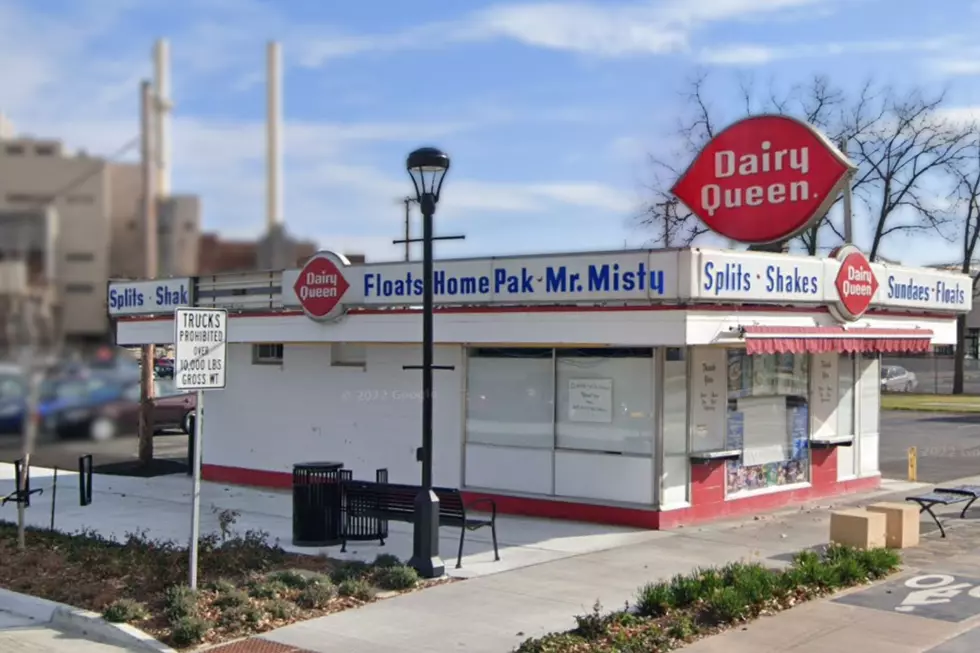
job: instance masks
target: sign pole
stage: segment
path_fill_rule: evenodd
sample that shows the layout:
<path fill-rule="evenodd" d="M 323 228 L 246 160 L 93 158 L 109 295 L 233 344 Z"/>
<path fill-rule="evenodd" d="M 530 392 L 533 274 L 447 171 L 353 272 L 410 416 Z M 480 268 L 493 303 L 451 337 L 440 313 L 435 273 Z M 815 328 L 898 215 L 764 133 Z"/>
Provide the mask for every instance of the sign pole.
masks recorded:
<path fill-rule="evenodd" d="M 188 463 L 192 477 L 192 501 L 190 534 L 188 546 L 189 564 L 189 587 L 196 591 L 198 583 L 198 562 L 200 531 L 201 473 L 203 450 L 204 389 L 223 389 L 226 384 L 226 372 L 227 312 L 222 309 L 180 307 L 175 311 L 174 328 L 175 362 L 175 384 L 178 389 L 195 392 L 196 400 L 192 439 L 193 444 Z"/>
<path fill-rule="evenodd" d="M 201 474 L 204 401 L 204 390 L 197 390 L 193 436 L 194 440 L 193 453 L 193 461 L 188 461 L 191 463 L 193 477 L 191 530 L 189 546 L 189 585 L 192 590 L 197 590 L 199 535 L 200 537 L 200 512 Z"/>

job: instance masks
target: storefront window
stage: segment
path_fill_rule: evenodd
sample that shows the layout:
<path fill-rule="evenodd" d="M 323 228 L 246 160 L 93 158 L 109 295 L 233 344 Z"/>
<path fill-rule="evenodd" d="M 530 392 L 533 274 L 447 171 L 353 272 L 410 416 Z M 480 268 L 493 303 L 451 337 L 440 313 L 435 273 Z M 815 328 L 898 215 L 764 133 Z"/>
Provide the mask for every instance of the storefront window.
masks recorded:
<path fill-rule="evenodd" d="M 554 447 L 554 355 L 552 349 L 517 348 L 482 348 L 471 350 L 467 368 L 466 435 L 468 442 L 503 446 L 549 448 Z"/>
<path fill-rule="evenodd" d="M 558 448 L 632 454 L 650 454 L 653 449 L 653 350 L 648 348 L 603 348 L 599 349 L 557 349 L 556 383 L 557 407 L 556 431 Z"/>
<path fill-rule="evenodd" d="M 728 404 L 726 448 L 744 452 L 741 460 L 727 462 L 726 490 L 730 494 L 807 481 L 809 466 L 809 417 L 808 412 L 809 358 L 807 354 L 780 354 L 748 356 L 743 349 L 728 350 Z"/>

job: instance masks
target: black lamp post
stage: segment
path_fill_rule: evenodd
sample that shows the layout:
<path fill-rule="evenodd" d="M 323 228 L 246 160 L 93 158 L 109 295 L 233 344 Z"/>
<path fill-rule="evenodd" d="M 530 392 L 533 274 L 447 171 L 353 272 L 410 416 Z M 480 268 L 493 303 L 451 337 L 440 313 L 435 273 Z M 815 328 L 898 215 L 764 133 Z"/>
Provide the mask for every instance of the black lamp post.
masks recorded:
<path fill-rule="evenodd" d="M 433 321 L 433 241 L 441 239 L 433 237 L 433 218 L 444 178 L 450 166 L 450 158 L 437 148 L 425 147 L 414 151 L 407 157 L 406 166 L 414 185 L 416 196 L 423 218 L 423 297 L 422 330 L 422 446 L 417 453 L 422 469 L 421 489 L 415 500 L 415 515 L 412 559 L 408 562 L 425 578 L 435 578 L 444 575 L 445 569 L 439 554 L 439 499 L 433 490 L 432 469 L 433 423 L 433 373 L 434 344 Z M 420 369 L 417 365 L 405 369 Z M 447 369 L 442 365 L 437 369 Z"/>

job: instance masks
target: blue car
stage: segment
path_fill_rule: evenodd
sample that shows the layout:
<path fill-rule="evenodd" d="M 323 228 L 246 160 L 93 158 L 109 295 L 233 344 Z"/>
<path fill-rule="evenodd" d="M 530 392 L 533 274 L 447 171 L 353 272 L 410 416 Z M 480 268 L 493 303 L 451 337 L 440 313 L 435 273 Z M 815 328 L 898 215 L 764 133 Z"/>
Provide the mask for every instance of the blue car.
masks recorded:
<path fill-rule="evenodd" d="M 50 417 L 74 406 L 92 406 L 117 400 L 122 395 L 125 385 L 122 381 L 109 377 L 85 377 L 49 378 L 42 382 L 38 407 L 38 415 L 43 428 L 48 422 Z M 27 409 L 26 384 L 21 376 L 21 391 L 19 396 L 12 396 L 7 399 L 0 398 L 0 432 L 7 433 L 21 432 Z"/>

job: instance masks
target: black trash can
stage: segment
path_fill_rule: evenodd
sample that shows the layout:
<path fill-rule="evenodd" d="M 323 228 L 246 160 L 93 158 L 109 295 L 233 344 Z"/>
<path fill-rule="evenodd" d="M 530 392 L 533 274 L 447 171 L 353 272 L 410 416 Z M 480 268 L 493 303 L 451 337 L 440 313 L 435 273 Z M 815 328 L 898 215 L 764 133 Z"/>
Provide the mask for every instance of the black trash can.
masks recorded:
<path fill-rule="evenodd" d="M 293 545 L 314 547 L 331 546 L 341 543 L 342 523 L 342 498 L 340 480 L 343 463 L 335 462 L 306 462 L 293 465 Z"/>

